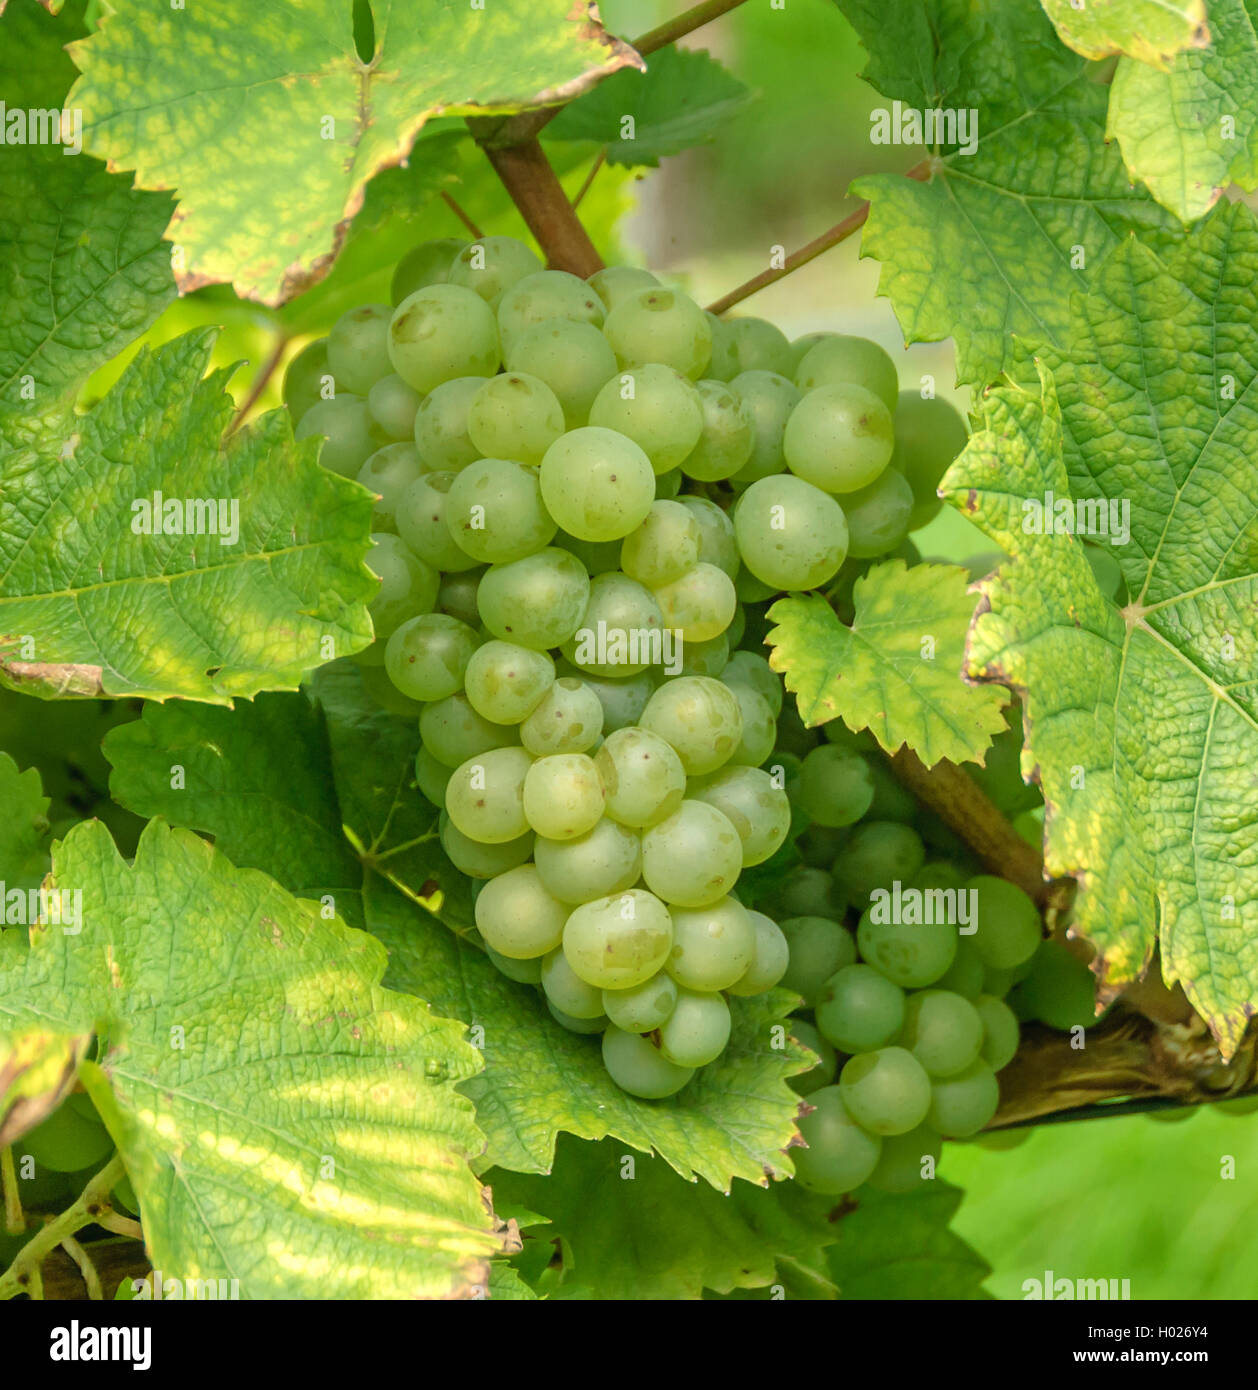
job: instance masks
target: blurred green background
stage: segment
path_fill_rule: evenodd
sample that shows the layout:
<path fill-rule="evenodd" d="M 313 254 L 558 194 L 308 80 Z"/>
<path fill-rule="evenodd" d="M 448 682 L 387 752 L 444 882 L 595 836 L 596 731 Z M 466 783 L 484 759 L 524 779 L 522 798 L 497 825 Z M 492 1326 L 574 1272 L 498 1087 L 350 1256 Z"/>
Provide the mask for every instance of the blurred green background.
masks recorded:
<path fill-rule="evenodd" d="M 718 57 L 760 95 L 725 125 L 716 141 L 641 175 L 604 167 L 582 202 L 582 215 L 605 256 L 649 265 L 707 302 L 766 268 L 772 245 L 794 249 L 826 230 L 858 205 L 846 192 L 853 177 L 873 170 L 907 170 L 924 151 L 870 145 L 868 112 L 882 100 L 859 79 L 865 56 L 832 0 L 786 0 L 781 9 L 753 0 L 688 40 Z M 1060 1277 L 1130 1279 L 1133 1298 L 1243 1299 L 1258 1294 L 1249 1247 L 1258 1214 L 1258 1118 L 1206 1108 L 1167 1120 L 1138 1116 L 1039 1127 L 1018 1147 L 998 1151 L 975 1143 L 947 1145 L 940 1174 L 967 1191 L 955 1226 L 993 1265 L 989 1290 L 999 1298 L 1022 1298 L 1022 1282 L 1053 1270 Z M 407 214 L 385 209 L 342 256 L 329 281 L 278 312 L 240 301 L 219 286 L 174 304 L 143 341 L 161 342 L 202 323 L 222 324 L 215 365 L 241 364 L 231 390 L 244 403 L 261 367 L 274 352 L 284 362 L 352 304 L 386 298 L 390 265 L 406 247 L 427 237 L 459 234 L 455 213 L 439 201 Z M 860 258 L 857 236 L 741 305 L 738 311 L 772 319 L 791 337 L 824 328 L 870 336 L 893 353 L 906 388 L 932 375 L 938 391 L 966 411 L 968 396 L 955 390 L 952 344 L 921 344 L 907 350 L 888 301 L 876 297 L 878 266 Z M 477 150 L 463 150 L 455 159 L 453 192 L 484 231 L 523 235 L 522 225 Z M 992 548 L 981 534 L 948 508 L 915 538 L 923 554 L 959 559 Z M 632 39 L 682 8 L 680 0 L 609 0 L 602 15 L 611 31 Z M 570 195 L 581 187 L 597 152 L 570 145 L 551 149 Z M 106 390 L 139 344 L 89 382 L 86 401 Z M 279 371 L 256 401 L 258 410 L 279 405 Z M 1227 1157 L 1234 1159 L 1235 1178 L 1222 1176 Z M 437 148 L 418 146 L 415 161 Z"/>

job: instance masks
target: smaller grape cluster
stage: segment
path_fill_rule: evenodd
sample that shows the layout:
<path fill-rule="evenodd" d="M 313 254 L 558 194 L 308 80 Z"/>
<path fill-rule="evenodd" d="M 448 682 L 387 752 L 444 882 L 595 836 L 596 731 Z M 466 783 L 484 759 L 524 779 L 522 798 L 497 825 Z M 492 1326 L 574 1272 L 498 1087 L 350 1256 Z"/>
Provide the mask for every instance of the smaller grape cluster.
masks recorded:
<path fill-rule="evenodd" d="M 798 1125 L 808 1148 L 791 1150 L 800 1183 L 825 1195 L 848 1192 L 865 1182 L 894 1193 L 915 1189 L 932 1172 L 944 1139 L 972 1138 L 992 1120 L 999 1103 L 998 1074 L 1018 1049 L 1021 1020 L 1034 1017 L 1061 1029 L 1092 1024 L 1092 979 L 1087 967 L 1056 940 L 1043 940 L 1038 907 L 1021 889 L 981 870 L 955 835 L 901 787 L 869 734 L 852 735 L 840 722 L 824 726 L 825 741 L 784 716 L 773 758 L 787 769 L 786 788 L 802 830 L 796 842 L 804 863 L 786 873 L 771 904 L 788 941 L 791 960 L 780 984 L 803 995 L 805 1006 L 791 1026 L 794 1037 L 818 1055 L 819 1063 L 792 1083 L 814 1108 Z M 984 771 L 991 791 L 1030 818 L 1039 792 L 1022 784 L 1016 770 L 1017 735 L 1011 727 Z"/>

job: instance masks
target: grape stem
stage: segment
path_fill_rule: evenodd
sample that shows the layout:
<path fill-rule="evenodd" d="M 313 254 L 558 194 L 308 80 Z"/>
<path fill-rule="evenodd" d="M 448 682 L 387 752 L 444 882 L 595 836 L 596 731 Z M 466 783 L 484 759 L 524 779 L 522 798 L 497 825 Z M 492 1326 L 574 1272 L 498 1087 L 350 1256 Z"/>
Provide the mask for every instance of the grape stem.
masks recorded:
<path fill-rule="evenodd" d="M 115 1154 L 107 1164 L 88 1181 L 81 1194 L 69 1208 L 46 1223 L 18 1253 L 11 1265 L 0 1277 L 0 1302 L 26 1292 L 33 1298 L 42 1297 L 42 1264 L 49 1254 L 86 1226 L 103 1223 L 101 1218 L 114 1214 L 109 1199 L 110 1190 L 126 1173 L 121 1155 Z M 78 1261 L 67 1245 L 68 1252 Z"/>
<path fill-rule="evenodd" d="M 89 1300 L 101 1301 L 103 1297 L 99 1273 L 85 1248 L 73 1236 L 64 1236 L 61 1241 L 61 1246 L 71 1258 L 79 1270 L 84 1282 Z"/>
<path fill-rule="evenodd" d="M 569 272 L 584 279 L 603 267 L 603 263 L 538 140 L 534 138 L 523 143 L 506 146 L 482 144 L 483 149 L 547 259 L 550 268 Z"/>
<path fill-rule="evenodd" d="M 598 173 L 601 169 L 606 159 L 606 146 L 598 153 L 580 188 L 571 203 L 574 209 L 578 207 L 584 198 Z"/>
<path fill-rule="evenodd" d="M 917 800 L 940 816 L 946 824 L 967 842 L 988 869 L 1018 886 L 1036 902 L 1043 914 L 1058 913 L 1069 901 L 1070 885 L 1069 880 L 1045 880 L 1042 855 L 1017 833 L 1004 815 L 962 768 L 945 758 L 929 769 L 906 745 L 891 757 L 892 771 Z"/>
<path fill-rule="evenodd" d="M 870 204 L 864 201 L 857 209 L 814 240 L 787 256 L 781 266 L 763 271 L 708 305 L 708 312 L 719 315 L 814 259 L 825 251 L 841 243 L 862 227 L 869 216 Z M 905 177 L 923 181 L 929 180 L 932 170 L 932 161 L 924 160 L 905 172 Z"/>
<path fill-rule="evenodd" d="M 21 1203 L 17 1179 L 16 1168 L 11 1145 L 0 1146 L 0 1190 L 3 1194 L 4 1222 L 6 1231 L 10 1234 L 20 1234 L 25 1228 L 25 1219 Z"/>
<path fill-rule="evenodd" d="M 483 232 L 448 191 L 442 189 L 441 198 L 471 234 L 475 238 L 479 240 L 484 236 Z"/>
<path fill-rule="evenodd" d="M 254 381 L 245 400 L 238 409 L 229 425 L 224 437 L 229 437 L 241 426 L 261 396 L 283 358 L 289 339 L 283 332 L 277 334 L 272 349 Z"/>

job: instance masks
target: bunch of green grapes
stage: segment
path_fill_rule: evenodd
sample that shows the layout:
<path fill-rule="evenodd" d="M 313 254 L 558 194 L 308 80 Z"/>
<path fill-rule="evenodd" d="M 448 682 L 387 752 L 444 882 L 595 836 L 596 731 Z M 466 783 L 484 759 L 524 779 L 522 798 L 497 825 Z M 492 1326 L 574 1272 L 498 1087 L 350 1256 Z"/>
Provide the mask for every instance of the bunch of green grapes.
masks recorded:
<path fill-rule="evenodd" d="M 789 943 L 775 922 L 740 899 L 739 874 L 776 853 L 791 830 L 791 806 L 774 752 L 783 686 L 760 654 L 764 604 L 777 592 L 830 585 L 848 558 L 887 554 L 939 504 L 933 489 L 965 432 L 950 406 L 900 397 L 894 364 L 872 342 L 822 333 L 793 344 L 763 319 L 719 320 L 645 270 L 611 266 L 585 280 L 543 267 L 529 248 L 506 236 L 472 242 L 425 242 L 397 267 L 391 304 L 354 308 L 290 364 L 284 390 L 299 438 L 322 436 L 322 465 L 357 479 L 375 494 L 373 645 L 358 657 L 368 691 L 386 707 L 417 714 L 423 744 L 414 769 L 418 791 L 440 809 L 440 839 L 451 862 L 477 882 L 476 925 L 491 959 L 512 979 L 537 985 L 556 1021 L 577 1033 L 601 1034 L 606 1069 L 623 1089 L 648 1099 L 672 1095 L 725 1050 L 732 1029 L 728 998 L 770 990 L 788 969 Z M 899 418 L 912 447 L 896 449 Z"/>
<path fill-rule="evenodd" d="M 839 720 L 811 732 L 788 707 L 782 714 L 774 759 L 785 767 L 801 863 L 784 874 L 771 904 L 790 945 L 790 961 L 780 983 L 804 997 L 793 1035 L 818 1055 L 818 1064 L 792 1084 L 816 1108 L 799 1123 L 808 1148 L 792 1152 L 801 1183 L 829 1195 L 867 1183 L 899 1193 L 918 1187 L 938 1157 L 943 1139 L 969 1139 L 990 1122 L 999 1104 L 998 1074 L 1017 1051 L 1021 1020 L 1033 1019 L 1062 1030 L 1094 1023 L 1094 982 L 1088 967 L 1057 940 L 1044 940 L 1037 906 L 1020 888 L 982 871 L 956 836 L 900 786 L 870 733 L 852 734 Z M 1024 809 L 1040 795 L 1016 779 L 1017 749 L 1010 760 L 1004 749 L 988 772 L 987 785 Z"/>

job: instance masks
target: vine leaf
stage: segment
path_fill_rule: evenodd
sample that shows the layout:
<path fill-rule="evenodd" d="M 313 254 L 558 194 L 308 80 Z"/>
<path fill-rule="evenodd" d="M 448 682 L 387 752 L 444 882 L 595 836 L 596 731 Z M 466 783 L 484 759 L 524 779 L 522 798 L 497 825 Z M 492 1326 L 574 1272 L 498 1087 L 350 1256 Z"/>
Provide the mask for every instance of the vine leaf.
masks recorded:
<path fill-rule="evenodd" d="M 865 1187 L 836 1210 L 837 1239 L 827 1252 L 830 1271 L 842 1300 L 984 1299 L 990 1297 L 981 1286 L 991 1272 L 989 1264 L 949 1227 L 963 1196 L 959 1190 L 939 1178 L 919 1192 L 894 1196 Z"/>
<path fill-rule="evenodd" d="M 161 239 L 174 207 L 168 194 L 133 191 L 130 179 L 109 174 L 99 162 L 62 144 L 6 144 L 0 163 L 0 301 L 7 305 L 0 335 L 0 406 L 26 410 L 72 389 L 150 326 L 175 293 L 169 246 Z M 80 5 L 58 20 L 36 5 L 13 4 L 0 17 L 0 86 L 10 112 L 59 111 L 75 73 L 62 45 L 83 33 Z"/>
<path fill-rule="evenodd" d="M 319 704 L 303 694 L 265 694 L 233 711 L 181 702 L 146 706 L 141 719 L 112 730 L 103 747 L 113 769 L 109 787 L 116 802 L 145 817 L 155 816 L 214 836 L 217 846 L 236 864 L 263 869 L 300 898 L 329 898 L 338 913 L 354 926 L 364 926 L 363 882 L 369 867 L 387 876 L 410 897 L 427 901 L 436 890 L 444 896 L 439 908 L 452 925 L 465 929 L 472 921 L 470 883 L 446 861 L 435 834 L 437 811 L 414 789 L 413 766 L 420 741 L 414 722 L 373 709 L 362 694 L 360 670 L 349 662 L 321 669 L 314 684 Z M 171 768 L 182 768 L 179 787 L 172 787 Z"/>
<path fill-rule="evenodd" d="M 616 1088 L 603 1067 L 598 1039 L 573 1034 L 552 1021 L 535 989 L 506 980 L 477 946 L 378 901 L 370 928 L 389 948 L 393 987 L 423 992 L 436 1008 L 481 1030 L 486 1068 L 462 1088 L 476 1102 L 478 1122 L 488 1137 L 486 1163 L 526 1172 L 549 1173 L 561 1131 L 592 1140 L 611 1136 L 645 1153 L 653 1150 L 687 1180 L 696 1174 L 724 1193 L 734 1177 L 758 1183 L 793 1171 L 783 1151 L 792 1140 L 800 1098 L 785 1085 L 788 1077 L 807 1069 L 808 1054 L 788 1039 L 788 1013 L 799 1001 L 786 991 L 731 1002 L 734 1025 L 729 1047 L 716 1062 L 702 1069 L 680 1094 L 662 1102 L 641 1101 Z"/>
<path fill-rule="evenodd" d="M 1200 217 L 1216 203 L 1230 182 L 1252 192 L 1258 185 L 1258 5 L 1254 0 L 1210 0 L 1210 45 L 1179 54 L 1165 71 L 1124 59 L 1117 67 L 1110 90 L 1108 134 L 1117 140 L 1131 177 L 1145 183 L 1155 198 L 1187 223 Z"/>
<path fill-rule="evenodd" d="M 1212 24 L 1207 28 L 1205 0 L 1090 0 L 1081 7 L 1076 0 L 1040 0 L 1063 43 L 1086 58 L 1096 60 L 1119 54 L 1163 69 L 1182 50 L 1203 47 L 1210 42 Z M 1211 0 L 1210 19 L 1214 21 L 1219 0 Z"/>
<path fill-rule="evenodd" d="M 467 1159 L 482 1147 L 470 1105 L 454 1088 L 480 1065 L 457 1023 L 435 1018 L 423 1003 L 382 988 L 385 954 L 373 938 L 321 913 L 258 872 L 238 869 L 197 836 L 153 822 L 144 830 L 133 866 L 123 861 L 102 824 L 77 825 L 55 851 L 51 886 L 81 891 L 85 906 L 81 935 L 53 928 L 33 932 L 29 951 L 7 960 L 0 976 L 0 1026 L 8 1036 L 37 1020 L 64 1033 L 95 1031 L 99 1060 L 81 1065 L 81 1077 L 116 1141 L 143 1209 L 147 1251 L 154 1266 L 186 1279 L 239 1279 L 239 1296 L 257 1298 L 373 1298 L 472 1297 L 486 1286 L 489 1258 L 502 1243 Z"/>
<path fill-rule="evenodd" d="M 181 290 L 229 280 L 242 296 L 278 305 L 323 275 L 331 264 L 373 174 L 403 161 L 424 124 L 433 116 L 505 113 L 575 97 L 607 73 L 641 62 L 631 48 L 607 35 L 590 3 L 540 8 L 529 0 L 498 0 L 485 7 L 378 0 L 372 5 L 377 46 L 366 64 L 354 48 L 353 6 L 340 0 L 309 0 L 297 17 L 285 0 L 223 0 L 186 8 L 138 7 L 122 10 L 70 51 L 82 74 L 68 101 L 83 111 L 86 147 L 117 169 L 132 169 L 141 188 L 178 189 L 180 201 L 172 225 L 184 266 L 178 277 Z"/>
<path fill-rule="evenodd" d="M 668 47 L 649 57 L 645 72 L 624 70 L 611 76 L 562 111 L 548 126 L 547 137 L 557 140 L 592 140 L 606 147 L 609 164 L 657 167 L 661 157 L 673 155 L 712 139 L 728 120 L 754 97 L 750 89 L 707 52 Z M 632 135 L 625 134 L 629 120 L 632 124 Z"/>
<path fill-rule="evenodd" d="M 560 1131 L 598 1139 L 612 1133 L 640 1151 L 654 1148 L 688 1178 L 695 1172 L 723 1191 L 734 1176 L 756 1182 L 791 1169 L 783 1151 L 792 1139 L 799 1100 L 785 1080 L 808 1067 L 808 1054 L 787 1039 L 784 1019 L 797 999 L 784 991 L 733 1003 L 735 1034 L 724 1058 L 704 1069 L 677 1098 L 663 1102 L 637 1101 L 614 1086 L 602 1065 L 597 1039 L 572 1034 L 553 1021 L 535 991 L 507 980 L 465 935 L 472 922 L 470 883 L 449 865 L 431 829 L 436 815 L 414 788 L 412 769 L 418 743 L 413 721 L 373 711 L 364 701 L 358 669 L 349 663 L 319 672 L 312 689 L 317 707 L 299 695 L 264 696 L 233 711 L 179 704 L 146 707 L 142 719 L 112 732 L 105 741 L 114 799 L 143 816 L 160 815 L 211 834 L 235 862 L 263 870 L 295 893 L 330 892 L 341 914 L 374 934 L 390 952 L 390 986 L 420 995 L 441 1013 L 479 1029 L 487 1072 L 464 1083 L 489 1141 L 485 1163 L 537 1173 L 549 1170 Z M 350 845 L 376 846 L 354 863 L 336 843 L 335 828 L 342 823 Z M 185 768 L 185 789 L 171 790 L 169 770 L 175 763 Z M 413 826 L 426 827 L 421 843 L 411 844 Z M 448 925 L 415 905 L 422 898 Z"/>
<path fill-rule="evenodd" d="M 705 1289 L 725 1294 L 735 1289 L 761 1289 L 777 1280 L 777 1260 L 788 1257 L 824 1267 L 824 1247 L 838 1237 L 825 1218 L 834 1201 L 809 1194 L 793 1182 L 773 1183 L 768 1190 L 738 1181 L 727 1197 L 709 1187 L 688 1183 L 660 1159 L 626 1155 L 623 1144 L 610 1139 L 595 1144 L 564 1136 L 557 1147 L 554 1172 L 548 1177 L 495 1170 L 486 1175 L 497 1202 L 524 1203 L 548 1213 L 551 1223 L 538 1231 L 542 1241 L 563 1240 L 564 1269 L 560 1284 L 546 1292 L 563 1299 L 636 1300 L 700 1299 Z"/>
<path fill-rule="evenodd" d="M 1258 224 L 1242 204 L 1213 215 L 1168 265 L 1133 240 L 1116 251 L 1089 296 L 1076 302 L 1076 346 L 1069 357 L 1050 355 L 1038 387 L 992 391 L 982 407 L 985 427 L 945 476 L 940 489 L 1015 558 L 978 586 L 983 598 L 967 649 L 969 673 L 1021 689 L 1027 733 L 1023 772 L 1035 768 L 1047 802 L 1046 870 L 1080 879 L 1074 928 L 1094 943 L 1103 1003 L 1146 970 L 1158 945 L 1166 983 L 1180 982 L 1228 1058 L 1235 1053 L 1258 992 L 1258 806 L 1252 795 L 1252 768 L 1258 755 L 1258 477 L 1251 443 L 1258 425 L 1258 336 L 1252 314 L 1253 267 L 1258 263 Z M 1069 499 L 1075 526 L 1094 533 L 1106 526 L 1132 600 L 1120 611 L 1101 596 L 1077 535 L 1026 530 L 1028 500 L 1044 498 Z"/>
<path fill-rule="evenodd" d="M 967 594 L 967 572 L 951 566 L 923 564 L 910 568 L 900 559 L 874 566 L 853 588 L 855 615 L 850 628 L 841 623 L 830 605 L 818 595 L 782 598 L 768 612 L 774 625 L 766 639 L 773 649 L 769 662 L 796 695 L 800 716 L 810 726 L 841 716 L 850 729 L 870 728 L 888 753 L 906 743 L 928 767 L 943 759 L 981 761 L 993 735 L 1005 728 L 1001 710 L 1005 695 L 999 687 L 966 685 L 960 678 L 966 636 L 976 601 Z"/>
<path fill-rule="evenodd" d="M 0 822 L 0 907 L 5 892 L 37 888 L 47 870 L 49 859 L 48 835 L 50 798 L 44 794 L 39 773 L 34 767 L 20 773 L 17 763 L 6 753 L 0 751 L 0 806 L 5 810 Z M 0 924 L 5 919 L 0 912 Z"/>
<path fill-rule="evenodd" d="M 28 417 L 0 414 L 0 679 L 30 694 L 136 695 L 161 700 L 175 696 L 224 704 L 267 688 L 295 687 L 304 673 L 333 655 L 361 649 L 372 637 L 366 606 L 377 584 L 366 567 L 371 500 L 368 491 L 317 466 L 318 439 L 293 445 L 287 416 L 276 410 L 218 445 L 234 409 L 221 371 L 202 380 L 215 334 L 202 329 L 137 357 L 107 396 L 88 414 L 78 415 L 68 403 Z M 146 533 L 145 506 L 163 521 Z"/>
<path fill-rule="evenodd" d="M 902 108 L 885 108 L 889 117 L 941 108 L 973 117 L 974 148 L 945 131 L 927 183 L 893 174 L 870 175 L 853 183 L 852 192 L 871 202 L 861 252 L 882 261 L 879 293 L 889 296 L 908 342 L 955 337 L 959 380 L 986 384 L 1026 355 L 1025 341 L 1057 344 L 1068 330 L 1070 297 L 1126 233 L 1137 232 L 1154 250 L 1169 250 L 1183 234 L 1180 224 L 1141 191 L 1133 189 L 1117 149 L 1104 140 L 1107 89 L 1097 84 L 1085 60 L 1061 47 L 1042 9 L 995 0 L 960 6 L 936 0 L 917 5 L 888 7 L 882 0 L 838 0 L 871 55 L 865 78 Z"/>

